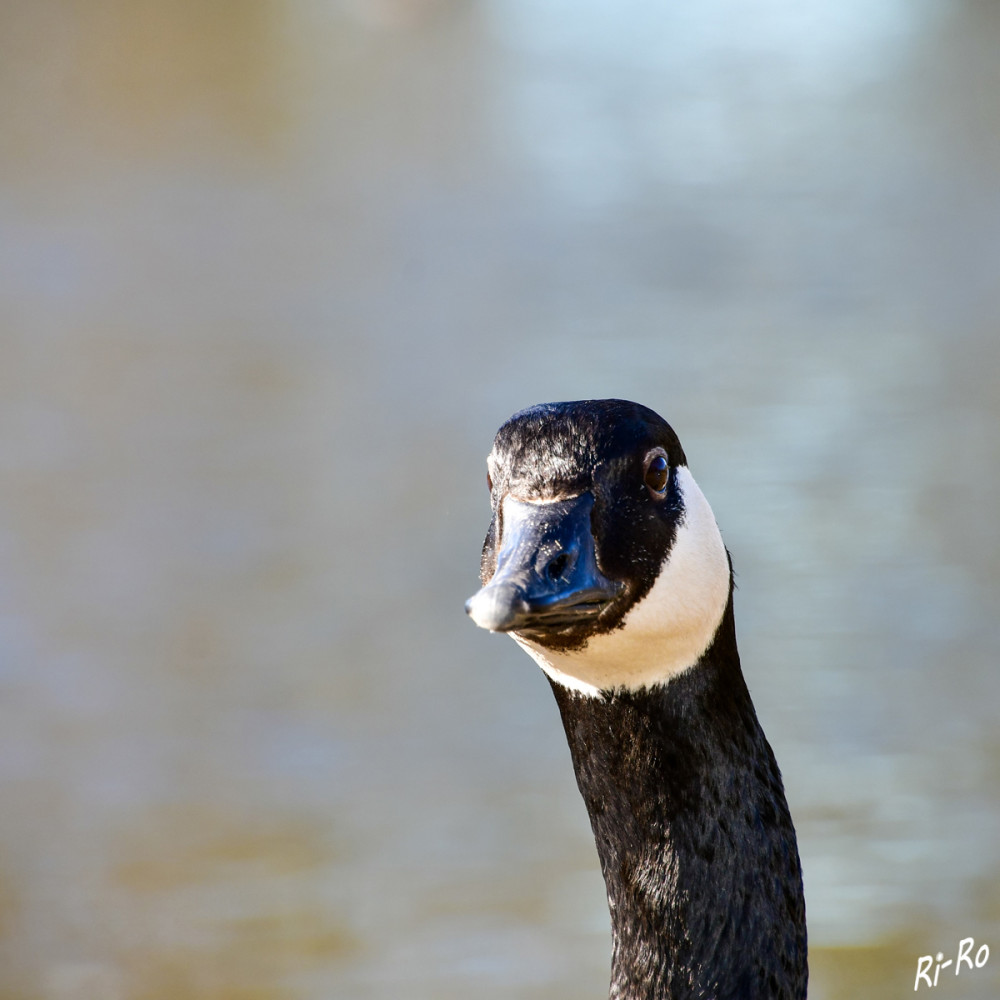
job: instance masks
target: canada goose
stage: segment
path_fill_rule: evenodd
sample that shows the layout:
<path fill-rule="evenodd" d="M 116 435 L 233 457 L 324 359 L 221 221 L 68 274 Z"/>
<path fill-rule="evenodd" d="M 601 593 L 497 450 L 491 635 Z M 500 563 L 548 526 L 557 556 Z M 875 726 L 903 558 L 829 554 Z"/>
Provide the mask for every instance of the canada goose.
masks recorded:
<path fill-rule="evenodd" d="M 776 761 L 758 720 L 740 668 L 733 614 L 731 564 L 711 509 L 688 469 L 683 449 L 673 429 L 651 409 L 619 399 L 542 404 L 516 413 L 498 430 L 487 465 L 493 515 L 482 552 L 480 589 L 465 605 L 477 626 L 509 634 L 536 660 L 551 682 L 567 736 L 579 788 L 587 805 L 607 890 L 613 934 L 610 1000 L 800 1000 L 806 996 L 807 964 L 805 909 L 796 839 Z"/>

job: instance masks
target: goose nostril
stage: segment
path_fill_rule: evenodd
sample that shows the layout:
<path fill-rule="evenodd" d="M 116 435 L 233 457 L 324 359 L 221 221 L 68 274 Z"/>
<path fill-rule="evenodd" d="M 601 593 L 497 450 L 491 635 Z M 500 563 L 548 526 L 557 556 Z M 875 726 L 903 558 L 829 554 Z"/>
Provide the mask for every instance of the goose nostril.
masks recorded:
<path fill-rule="evenodd" d="M 553 581 L 559 579 L 565 571 L 569 560 L 567 553 L 561 553 L 550 561 L 546 569 L 546 573 L 549 579 Z"/>

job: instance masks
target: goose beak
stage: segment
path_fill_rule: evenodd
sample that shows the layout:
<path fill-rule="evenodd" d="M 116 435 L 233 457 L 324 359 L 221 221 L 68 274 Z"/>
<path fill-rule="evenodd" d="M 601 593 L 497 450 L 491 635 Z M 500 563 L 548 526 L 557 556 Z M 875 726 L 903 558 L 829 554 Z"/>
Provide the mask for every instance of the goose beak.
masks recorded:
<path fill-rule="evenodd" d="M 508 495 L 503 501 L 502 540 L 494 575 L 486 585 L 465 603 L 466 611 L 478 626 L 496 632 L 518 631 L 534 637 L 561 631 L 595 617 L 622 590 L 622 584 L 605 577 L 598 569 L 590 516 L 595 500 L 589 492 L 570 499 L 539 503 L 519 501 Z"/>

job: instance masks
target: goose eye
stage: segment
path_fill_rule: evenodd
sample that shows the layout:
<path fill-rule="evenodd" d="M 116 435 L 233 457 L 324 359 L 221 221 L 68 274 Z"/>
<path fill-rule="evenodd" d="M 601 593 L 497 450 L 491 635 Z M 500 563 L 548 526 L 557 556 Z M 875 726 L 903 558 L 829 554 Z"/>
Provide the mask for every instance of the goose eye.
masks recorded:
<path fill-rule="evenodd" d="M 657 454 L 648 461 L 644 476 L 644 481 L 647 487 L 654 493 L 661 494 L 665 491 L 668 479 L 668 464 L 664 456 Z"/>

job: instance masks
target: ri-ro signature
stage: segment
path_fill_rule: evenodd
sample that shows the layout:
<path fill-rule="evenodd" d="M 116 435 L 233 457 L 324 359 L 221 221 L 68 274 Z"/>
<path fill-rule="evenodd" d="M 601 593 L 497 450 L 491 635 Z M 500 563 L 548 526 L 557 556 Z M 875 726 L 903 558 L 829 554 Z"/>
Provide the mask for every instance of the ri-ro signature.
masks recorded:
<path fill-rule="evenodd" d="M 954 975 L 959 976 L 964 963 L 970 971 L 982 968 L 988 962 L 990 950 L 987 944 L 981 944 L 973 958 L 974 938 L 963 938 L 959 943 L 956 957 L 945 960 L 943 952 L 938 952 L 936 956 L 926 955 L 918 958 L 914 990 L 916 991 L 924 984 L 931 988 L 938 986 L 940 972 L 954 965 Z M 933 977 L 930 971 L 933 965 Z"/>

